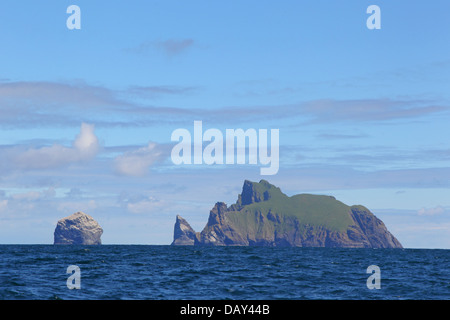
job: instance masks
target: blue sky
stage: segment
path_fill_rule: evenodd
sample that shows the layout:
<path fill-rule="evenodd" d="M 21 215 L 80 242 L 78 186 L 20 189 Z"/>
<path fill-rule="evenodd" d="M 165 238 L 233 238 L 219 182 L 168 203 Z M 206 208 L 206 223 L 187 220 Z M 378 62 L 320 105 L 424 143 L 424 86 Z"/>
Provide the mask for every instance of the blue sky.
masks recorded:
<path fill-rule="evenodd" d="M 66 28 L 67 8 L 73 1 L 15 1 L 3 6 L 0 14 L 0 152 L 0 243 L 52 243 L 56 221 L 76 211 L 84 211 L 99 221 L 104 230 L 103 243 L 169 244 L 172 240 L 175 217 L 178 213 L 188 220 L 197 232 L 202 230 L 215 201 L 234 203 L 245 179 L 256 181 L 267 179 L 289 195 L 306 192 L 333 195 L 346 204 L 363 204 L 376 214 L 405 247 L 426 248 L 450 248 L 450 148 L 448 123 L 450 119 L 450 29 L 448 1 L 235 1 L 75 1 L 81 10 L 81 30 L 70 30 Z M 178 128 L 193 130 L 194 120 L 202 120 L 204 128 L 280 129 L 280 170 L 275 176 L 261 176 L 257 165 L 193 166 L 174 166 L 170 161 L 171 133 Z M 381 8 L 381 30 L 368 30 L 366 8 L 373 3 Z"/>

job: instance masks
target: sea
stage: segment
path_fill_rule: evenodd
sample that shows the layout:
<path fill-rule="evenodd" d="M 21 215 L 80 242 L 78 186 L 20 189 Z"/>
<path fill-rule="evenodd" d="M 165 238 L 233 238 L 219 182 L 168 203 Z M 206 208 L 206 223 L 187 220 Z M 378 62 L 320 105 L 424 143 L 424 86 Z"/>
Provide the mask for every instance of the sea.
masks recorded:
<path fill-rule="evenodd" d="M 376 249 L 273 247 L 213 247 L 150 245 L 103 245 L 93 246 L 33 245 L 0 245 L 0 300 L 278 300 L 450 300 L 450 249 Z"/>

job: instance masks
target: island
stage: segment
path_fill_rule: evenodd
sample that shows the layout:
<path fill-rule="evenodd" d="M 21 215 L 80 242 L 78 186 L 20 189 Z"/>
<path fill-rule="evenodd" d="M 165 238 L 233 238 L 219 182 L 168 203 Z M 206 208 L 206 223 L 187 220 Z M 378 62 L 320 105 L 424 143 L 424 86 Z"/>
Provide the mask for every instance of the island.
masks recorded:
<path fill-rule="evenodd" d="M 69 216 L 59 220 L 54 232 L 54 244 L 71 245 L 101 245 L 101 237 L 103 230 L 98 223 L 89 215 L 83 212 L 77 212 Z"/>
<path fill-rule="evenodd" d="M 387 229 L 384 223 L 365 207 L 361 205 L 355 205 L 349 206 L 339 201 L 335 197 L 326 195 L 302 194 L 287 196 L 277 187 L 264 180 L 253 182 L 246 180 L 236 202 L 228 207 L 224 202 L 217 202 L 210 212 L 208 221 L 202 232 L 195 232 L 186 220 L 177 214 L 174 230 L 174 237 L 172 245 L 219 246 L 273 246 L 286 247 L 290 246 L 301 247 L 393 248 L 402 248 L 401 244 Z"/>

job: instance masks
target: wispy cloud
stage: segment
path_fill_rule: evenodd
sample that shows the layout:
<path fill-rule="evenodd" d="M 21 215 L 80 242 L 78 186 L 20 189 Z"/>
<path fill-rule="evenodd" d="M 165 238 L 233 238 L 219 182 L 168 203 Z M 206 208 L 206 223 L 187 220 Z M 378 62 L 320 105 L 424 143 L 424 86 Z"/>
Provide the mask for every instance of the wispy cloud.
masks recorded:
<path fill-rule="evenodd" d="M 155 123 L 171 115 L 185 115 L 193 112 L 187 109 L 155 106 L 147 103 L 145 99 L 170 95 L 183 95 L 196 91 L 195 87 L 172 86 L 168 85 L 162 86 L 131 86 L 123 89 L 113 90 L 106 87 L 91 85 L 81 82 L 72 83 L 39 81 L 35 82 L 21 81 L 17 82 L 0 83 L 0 127 L 9 128 L 18 128 L 48 126 L 74 126 L 82 122 L 88 122 L 95 123 L 100 126 L 126 126 L 147 125 Z M 138 95 L 144 103 L 134 101 Z"/>
<path fill-rule="evenodd" d="M 369 135 L 365 134 L 349 134 L 331 133 L 322 133 L 315 136 L 321 139 L 341 140 L 354 139 L 366 138 Z"/>
<path fill-rule="evenodd" d="M 164 51 L 166 55 L 172 56 L 177 55 L 185 51 L 189 48 L 194 45 L 194 40 L 192 39 L 179 39 L 181 40 L 173 39 L 169 39 L 171 40 L 160 41 L 155 44 L 156 46 L 157 47 Z"/>
<path fill-rule="evenodd" d="M 49 82 L 0 82 L 0 127 L 21 127 L 78 125 L 81 121 L 94 123 L 98 126 L 147 126 L 164 123 L 188 123 L 200 119 L 220 124 L 254 122 L 272 120 L 289 120 L 289 122 L 304 125 L 313 125 L 317 124 L 367 122 L 377 123 L 389 121 L 418 119 L 432 115 L 442 115 L 450 110 L 449 106 L 441 105 L 429 100 L 406 99 L 402 100 L 388 99 L 340 100 L 335 99 L 306 101 L 283 105 L 251 105 L 237 106 L 221 105 L 219 100 L 208 108 L 186 108 L 178 106 L 159 106 L 149 102 L 156 97 L 193 95 L 199 88 L 195 86 L 155 85 L 149 86 L 132 86 L 115 90 L 101 86 L 87 84 L 83 82 L 71 83 Z"/>
<path fill-rule="evenodd" d="M 115 92 L 105 87 L 90 85 L 83 82 L 70 83 L 39 81 L 20 81 L 18 82 L 12 82 L 0 83 L 0 126 L 5 127 L 24 127 L 49 125 L 51 126 L 78 125 L 86 117 L 107 112 L 109 108 L 126 106 L 130 104 L 118 98 Z"/>
<path fill-rule="evenodd" d="M 157 50 L 163 52 L 166 56 L 171 57 L 182 54 L 184 52 L 194 45 L 194 40 L 191 38 L 184 39 L 173 39 L 153 41 L 145 41 L 134 47 L 126 49 L 127 52 L 138 54 L 142 54 L 147 53 L 152 50 Z"/>
<path fill-rule="evenodd" d="M 150 167 L 155 163 L 164 160 L 169 154 L 164 146 L 154 143 L 149 143 L 149 145 L 136 150 L 128 151 L 116 157 L 114 161 L 114 167 L 116 172 L 122 175 L 135 176 L 143 176 L 148 174 Z"/>
<path fill-rule="evenodd" d="M 426 216 L 432 216 L 446 214 L 450 213 L 450 212 L 449 208 L 445 208 L 441 206 L 437 206 L 437 207 L 430 208 L 426 208 L 424 207 L 418 210 L 417 212 L 419 215 Z"/>
<path fill-rule="evenodd" d="M 305 103 L 301 107 L 303 113 L 311 116 L 311 121 L 316 122 L 348 122 L 352 121 L 375 122 L 402 119 L 409 119 L 449 111 L 448 106 L 436 105 L 432 101 L 410 100 L 376 99 L 365 99 L 363 100 L 318 100 Z"/>
<path fill-rule="evenodd" d="M 146 98 L 153 98 L 165 95 L 184 95 L 192 93 L 196 91 L 199 87 L 191 86 L 188 87 L 169 85 L 160 85 L 158 86 L 132 86 L 126 90 L 126 94 L 134 95 Z"/>
<path fill-rule="evenodd" d="M 62 105 L 66 106 L 70 105 L 79 108 L 87 108 L 97 106 L 107 106 L 119 104 L 123 104 L 125 102 L 118 99 L 115 92 L 105 87 L 94 85 L 90 85 L 82 81 L 72 82 L 27 81 L 20 81 L 16 82 L 0 82 L 0 100 L 4 104 L 10 102 L 20 101 L 26 106 L 25 101 L 37 108 L 45 107 L 52 108 Z"/>
<path fill-rule="evenodd" d="M 160 212 L 166 209 L 167 209 L 168 203 L 165 202 L 150 196 L 150 197 L 147 198 L 143 200 L 136 202 L 129 202 L 126 207 L 129 212 L 134 213 L 140 214 L 144 213 L 149 214 L 156 212 L 154 211 L 158 211 Z"/>

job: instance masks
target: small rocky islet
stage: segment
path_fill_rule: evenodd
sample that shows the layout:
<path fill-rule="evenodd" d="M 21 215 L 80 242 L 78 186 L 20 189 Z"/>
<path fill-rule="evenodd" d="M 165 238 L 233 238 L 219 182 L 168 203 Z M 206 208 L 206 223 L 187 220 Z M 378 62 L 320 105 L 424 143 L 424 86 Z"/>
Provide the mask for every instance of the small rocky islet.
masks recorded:
<path fill-rule="evenodd" d="M 101 235 L 103 234 L 103 230 L 96 220 L 95 220 L 89 215 L 83 212 L 77 212 L 69 216 L 61 219 L 57 223 L 54 233 L 54 244 L 59 245 L 101 245 Z"/>

